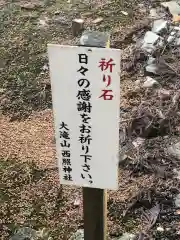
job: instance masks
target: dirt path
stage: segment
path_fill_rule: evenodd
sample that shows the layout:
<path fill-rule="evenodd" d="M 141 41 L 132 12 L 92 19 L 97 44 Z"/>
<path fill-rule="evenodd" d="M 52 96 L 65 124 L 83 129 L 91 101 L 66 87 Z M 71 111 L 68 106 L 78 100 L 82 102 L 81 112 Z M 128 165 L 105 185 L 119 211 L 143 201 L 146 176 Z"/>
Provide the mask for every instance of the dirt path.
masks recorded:
<path fill-rule="evenodd" d="M 36 113 L 24 121 L 19 121 L 9 122 L 9 119 L 3 116 L 0 120 L 1 131 L 0 140 L 0 152 L 1 158 L 13 159 L 17 159 L 22 162 L 33 162 L 42 169 L 47 168 L 56 167 L 55 148 L 53 136 L 52 119 L 52 115 L 51 110 L 46 110 L 42 112 Z"/>
<path fill-rule="evenodd" d="M 14 229 L 18 229 L 22 226 L 30 226 L 38 230 L 44 227 L 51 230 L 50 236 L 55 237 L 52 239 L 66 239 L 79 227 L 83 226 L 82 221 L 82 196 L 81 189 L 73 187 L 64 186 L 60 189 L 59 185 L 58 172 L 55 159 L 55 145 L 53 141 L 52 114 L 51 110 L 46 110 L 35 114 L 24 121 L 16 122 L 9 122 L 6 117 L 1 118 L 0 124 L 2 134 L 0 138 L 1 146 L 1 179 L 2 187 L 1 198 L 2 212 L 3 234 L 12 233 Z M 108 227 L 110 236 L 112 237 L 120 234 L 127 230 L 137 229 L 139 224 L 139 220 L 128 217 L 127 221 L 122 226 L 121 219 L 121 213 L 125 206 L 125 202 L 131 198 L 143 188 L 153 183 L 153 179 L 148 176 L 143 176 L 138 179 L 129 176 L 129 171 L 119 171 L 119 191 L 115 192 L 109 192 L 108 197 Z M 8 215 L 7 203 L 12 214 Z M 41 208 L 43 215 L 40 214 Z M 19 212 L 16 212 L 18 207 Z"/>

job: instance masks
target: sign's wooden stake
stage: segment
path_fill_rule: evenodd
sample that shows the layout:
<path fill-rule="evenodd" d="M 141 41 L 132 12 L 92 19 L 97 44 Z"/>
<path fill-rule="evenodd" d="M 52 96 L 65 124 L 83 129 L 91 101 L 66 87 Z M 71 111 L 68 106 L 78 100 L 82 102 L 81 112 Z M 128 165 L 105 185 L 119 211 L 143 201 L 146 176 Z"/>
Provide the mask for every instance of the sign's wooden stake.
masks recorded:
<path fill-rule="evenodd" d="M 84 239 L 87 240 L 105 240 L 107 235 L 107 225 L 106 227 L 107 221 L 107 191 L 102 189 L 87 188 L 83 188 L 83 201 L 84 221 Z"/>
<path fill-rule="evenodd" d="M 83 188 L 83 202 L 84 224 L 84 240 L 106 240 L 107 236 L 107 191 L 102 189 L 88 188 Z M 80 40 L 80 45 L 90 47 L 94 47 L 109 48 L 110 42 L 110 38 L 109 34 L 105 33 L 97 32 L 89 31 L 91 32 L 84 32 Z"/>

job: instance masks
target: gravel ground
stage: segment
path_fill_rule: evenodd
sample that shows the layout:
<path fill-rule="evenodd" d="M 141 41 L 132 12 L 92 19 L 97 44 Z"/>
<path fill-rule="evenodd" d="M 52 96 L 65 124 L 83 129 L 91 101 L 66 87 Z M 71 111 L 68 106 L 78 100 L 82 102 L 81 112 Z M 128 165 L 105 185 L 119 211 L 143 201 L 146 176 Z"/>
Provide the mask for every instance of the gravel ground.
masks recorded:
<path fill-rule="evenodd" d="M 179 80 L 177 76 L 170 79 L 161 78 L 161 87 L 170 90 L 170 98 L 165 103 L 159 96 L 157 89 L 148 91 L 136 86 L 136 80 L 143 80 L 144 75 L 140 74 L 144 60 L 138 60 L 132 38 L 138 31 L 142 34 L 149 28 L 150 24 L 147 20 L 145 8 L 139 5 L 140 1 L 81 1 L 51 1 L 45 0 L 28 2 L 22 1 L 0 1 L 0 16 L 2 24 L 0 31 L 0 68 L 2 73 L 0 83 L 0 110 L 2 114 L 0 118 L 0 201 L 2 207 L 0 211 L 0 236 L 2 240 L 8 239 L 21 227 L 27 226 L 37 230 L 44 228 L 49 230 L 49 236 L 56 240 L 67 240 L 79 228 L 83 228 L 82 209 L 82 198 L 81 189 L 59 185 L 53 130 L 53 123 L 51 105 L 51 94 L 46 47 L 47 42 L 66 44 L 76 44 L 79 38 L 74 38 L 71 33 L 71 20 L 76 17 L 83 17 L 86 21 L 86 28 L 112 31 L 112 46 L 123 49 L 121 85 L 121 113 L 122 118 L 120 130 L 121 152 L 121 160 L 119 172 L 119 191 L 108 191 L 108 234 L 110 238 L 121 236 L 125 232 L 137 233 L 145 231 L 155 217 L 150 214 L 154 206 L 160 206 L 158 217 L 148 233 L 150 239 L 179 239 L 179 212 L 174 205 L 174 199 L 179 189 L 179 183 L 172 173 L 174 169 L 180 169 L 178 161 L 167 155 L 165 150 L 170 143 L 178 142 L 180 125 L 178 115 L 173 113 L 168 118 L 170 125 L 165 125 L 162 131 L 155 113 L 161 110 L 164 115 L 173 107 L 172 100 L 179 88 Z M 146 124 L 150 122 L 148 118 L 143 123 L 135 120 L 143 114 L 152 120 L 147 132 Z M 92 25 L 92 20 L 100 16 L 104 19 L 100 25 Z M 140 136 L 146 140 L 137 148 L 135 143 Z M 179 99 L 176 103 L 176 114 L 179 109 Z M 152 3 L 146 1 L 142 3 L 147 7 Z M 122 15 L 121 10 L 128 12 L 128 16 Z M 177 68 L 178 57 L 173 62 Z M 146 221 L 143 217 L 145 211 L 149 211 L 146 215 Z M 158 227 L 164 228 L 162 232 L 157 230 Z M 154 6 L 159 5 L 155 1 Z"/>

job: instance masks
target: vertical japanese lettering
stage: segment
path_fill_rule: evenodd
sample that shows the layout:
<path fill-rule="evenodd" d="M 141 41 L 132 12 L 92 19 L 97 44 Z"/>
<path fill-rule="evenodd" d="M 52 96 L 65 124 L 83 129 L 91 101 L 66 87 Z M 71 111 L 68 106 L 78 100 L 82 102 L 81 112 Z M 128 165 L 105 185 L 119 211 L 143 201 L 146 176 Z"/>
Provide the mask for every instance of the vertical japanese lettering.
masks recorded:
<path fill-rule="evenodd" d="M 98 66 L 104 74 L 103 75 L 102 79 L 105 84 L 106 84 L 104 89 L 102 89 L 102 94 L 98 97 L 101 98 L 104 100 L 112 100 L 114 96 L 113 97 L 113 92 L 111 88 L 110 88 L 112 80 L 111 77 L 111 73 L 113 72 L 113 68 L 115 65 L 115 63 L 114 63 L 112 58 L 111 57 L 108 61 L 104 58 L 101 58 L 100 62 L 99 60 L 99 64 Z M 108 72 L 106 75 L 105 72 Z"/>
<path fill-rule="evenodd" d="M 89 181 L 92 185 L 93 181 L 91 174 L 91 161 L 92 157 L 91 152 L 91 143 L 92 139 L 91 134 L 91 115 L 90 115 L 92 110 L 91 99 L 90 82 L 87 78 L 88 66 L 88 55 L 86 54 L 78 54 L 78 61 L 80 65 L 78 70 L 77 71 L 80 75 L 80 76 L 77 82 L 78 89 L 77 96 L 77 109 L 79 113 L 81 120 L 81 122 L 79 126 L 79 137 L 78 141 L 80 141 L 82 154 L 81 153 L 80 157 L 82 160 L 82 167 L 80 175 L 82 179 L 87 180 L 85 181 Z"/>
<path fill-rule="evenodd" d="M 71 160 L 70 143 L 70 138 L 69 129 L 66 123 L 62 122 L 61 122 L 59 126 L 59 135 L 61 142 L 60 140 L 60 144 L 62 151 L 61 149 L 62 163 L 62 167 L 63 173 L 64 171 L 63 179 L 67 181 L 73 181 L 72 176 Z"/>

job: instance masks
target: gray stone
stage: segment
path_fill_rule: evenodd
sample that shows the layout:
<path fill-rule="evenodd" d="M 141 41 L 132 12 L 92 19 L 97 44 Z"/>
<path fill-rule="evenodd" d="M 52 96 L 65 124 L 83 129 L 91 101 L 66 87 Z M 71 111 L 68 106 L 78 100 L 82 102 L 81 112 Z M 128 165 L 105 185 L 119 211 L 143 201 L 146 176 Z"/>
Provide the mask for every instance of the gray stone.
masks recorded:
<path fill-rule="evenodd" d="M 96 31 L 84 31 L 80 39 L 80 45 L 94 47 L 106 47 L 108 40 L 109 42 L 110 37 L 109 33 Z"/>
<path fill-rule="evenodd" d="M 180 171 L 176 169 L 173 169 L 173 173 L 176 175 L 173 177 L 180 180 Z"/>
<path fill-rule="evenodd" d="M 178 194 L 175 199 L 175 205 L 176 207 L 180 208 L 180 194 Z"/>
<path fill-rule="evenodd" d="M 25 9 L 32 10 L 36 8 L 37 5 L 33 3 L 29 2 L 30 3 L 24 3 L 19 6 L 23 9 Z"/>
<path fill-rule="evenodd" d="M 128 15 L 128 13 L 124 11 L 121 11 L 122 14 L 126 16 Z"/>
<path fill-rule="evenodd" d="M 156 19 L 160 17 L 158 13 L 157 14 L 157 9 L 155 8 L 151 8 L 150 11 L 150 15 L 149 13 L 150 18 Z"/>
<path fill-rule="evenodd" d="M 173 156 L 180 160 L 180 142 L 177 143 L 167 148 L 168 153 Z"/>
<path fill-rule="evenodd" d="M 119 160 L 118 164 L 120 165 L 128 159 L 128 155 L 127 155 L 123 153 L 119 153 Z"/>
<path fill-rule="evenodd" d="M 175 44 L 173 44 L 177 47 L 180 46 L 180 38 L 176 38 L 178 39 L 175 39 Z"/>
<path fill-rule="evenodd" d="M 173 15 L 179 15 L 180 13 L 180 5 L 175 1 L 170 1 L 168 2 L 162 2 L 161 5 L 166 8 L 168 8 L 170 13 Z"/>
<path fill-rule="evenodd" d="M 171 29 L 170 37 L 171 36 L 176 36 L 177 34 L 177 33 L 175 29 Z"/>
<path fill-rule="evenodd" d="M 45 18 L 39 19 L 39 25 L 40 27 L 44 27 L 48 26 L 49 19 L 47 17 L 43 17 Z"/>
<path fill-rule="evenodd" d="M 38 240 L 39 239 L 47 240 L 51 240 L 53 239 L 49 236 L 49 232 L 50 233 L 48 229 L 44 228 L 40 229 L 40 230 L 36 232 Z"/>
<path fill-rule="evenodd" d="M 43 71 L 48 71 L 49 69 L 48 65 L 46 63 L 42 68 Z"/>
<path fill-rule="evenodd" d="M 69 25 L 70 24 L 68 19 L 66 18 L 68 17 L 62 16 L 58 16 L 53 19 L 54 23 L 62 25 Z"/>
<path fill-rule="evenodd" d="M 148 76 L 147 78 L 146 76 L 146 80 L 143 85 L 144 88 L 151 88 L 155 86 L 156 85 L 158 85 L 158 82 L 152 78 Z"/>
<path fill-rule="evenodd" d="M 151 57 L 150 55 L 149 58 L 147 62 L 148 65 L 153 64 L 156 62 L 156 58 Z"/>
<path fill-rule="evenodd" d="M 157 48 L 158 47 L 162 47 L 163 45 L 163 39 L 159 36 L 153 32 L 151 31 L 147 31 L 144 37 L 142 47 L 143 50 L 149 53 L 153 53 L 153 50 L 154 52 Z"/>
<path fill-rule="evenodd" d="M 46 20 L 42 19 L 39 20 L 39 25 L 44 26 L 46 26 L 47 25 Z"/>
<path fill-rule="evenodd" d="M 152 31 L 153 32 L 159 34 L 166 32 L 168 28 L 168 22 L 163 19 L 160 19 L 156 20 L 153 22 Z"/>
<path fill-rule="evenodd" d="M 173 27 L 170 29 L 171 31 L 169 36 L 167 40 L 169 44 L 173 45 L 174 46 L 179 46 L 180 44 L 180 27 L 174 26 L 176 27 Z"/>
<path fill-rule="evenodd" d="M 97 18 L 91 22 L 94 24 L 98 24 L 102 22 L 103 20 L 103 18 L 101 17 Z"/>
<path fill-rule="evenodd" d="M 146 33 L 144 37 L 142 48 L 148 52 L 152 53 L 151 52 L 153 51 L 154 47 L 157 42 L 159 38 L 159 36 L 154 33 L 150 31 L 146 32 Z"/>
<path fill-rule="evenodd" d="M 160 7 L 152 8 L 149 10 L 149 18 L 152 19 L 159 19 L 166 18 L 166 14 L 164 10 L 165 9 L 162 9 L 161 5 Z"/>
<path fill-rule="evenodd" d="M 174 28 L 175 31 L 180 31 L 180 27 L 176 26 Z"/>
<path fill-rule="evenodd" d="M 170 43 L 174 42 L 176 38 L 176 32 L 174 31 L 172 31 L 167 39 L 167 42 Z"/>
<path fill-rule="evenodd" d="M 146 66 L 146 71 L 152 73 L 157 74 L 158 72 L 158 68 L 156 64 L 151 64 Z"/>
<path fill-rule="evenodd" d="M 154 32 L 148 31 L 147 31 L 144 38 L 144 42 L 150 44 L 154 44 L 158 41 L 159 37 L 158 35 L 153 33 Z"/>
<path fill-rule="evenodd" d="M 80 203 L 80 199 L 78 198 L 76 198 L 74 202 L 74 206 L 77 207 L 79 207 L 81 202 Z"/>
<path fill-rule="evenodd" d="M 135 148 L 138 148 L 144 144 L 145 140 L 144 138 L 136 137 L 138 138 L 131 143 L 133 144 Z"/>
<path fill-rule="evenodd" d="M 172 43 L 175 39 L 175 37 L 170 35 L 167 40 L 167 41 L 169 44 Z"/>
<path fill-rule="evenodd" d="M 135 81 L 135 85 L 138 86 L 141 84 L 141 79 L 140 81 L 139 79 Z"/>
<path fill-rule="evenodd" d="M 164 232 L 164 228 L 159 226 L 158 228 L 157 226 L 157 231 L 160 232 Z"/>
<path fill-rule="evenodd" d="M 37 235 L 35 230 L 31 228 L 27 227 L 25 227 L 18 229 L 18 230 L 16 234 L 13 234 L 15 235 L 11 237 L 10 240 L 23 240 L 30 239 L 34 240 L 37 239 Z"/>
<path fill-rule="evenodd" d="M 53 13 L 56 15 L 58 15 L 62 12 L 58 10 Z"/>
<path fill-rule="evenodd" d="M 1 88 L 0 89 L 0 94 L 3 94 L 6 90 L 7 89 Z"/>
<path fill-rule="evenodd" d="M 169 99 L 171 95 L 171 91 L 170 90 L 162 89 L 164 88 L 158 90 L 158 95 L 160 99 L 165 100 Z"/>
<path fill-rule="evenodd" d="M 80 230 L 76 230 L 78 231 L 72 235 L 69 240 L 84 240 L 84 230 L 82 229 L 78 229 Z"/>
<path fill-rule="evenodd" d="M 144 4 L 140 3 L 139 5 L 138 3 L 138 10 L 140 13 L 144 13 L 144 15 L 147 11 L 147 9 Z"/>

